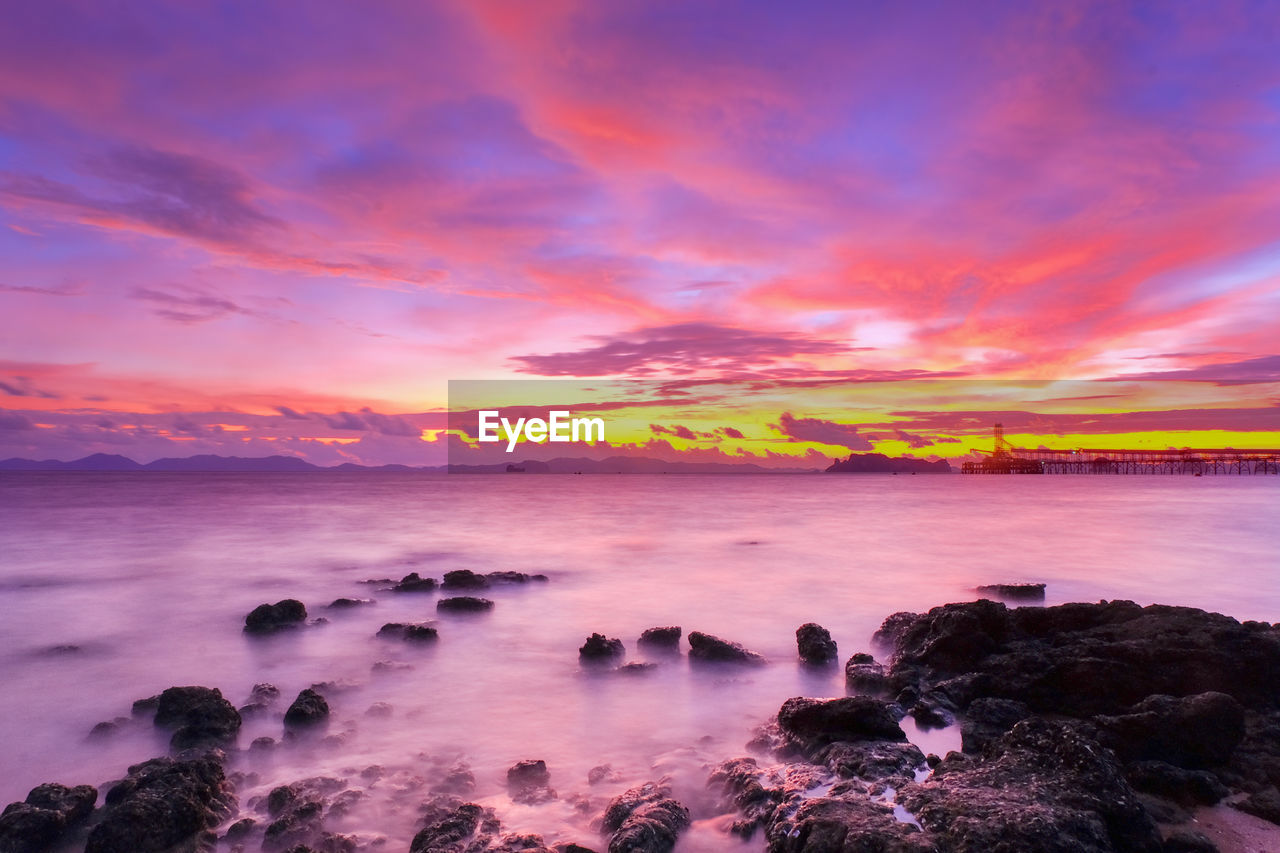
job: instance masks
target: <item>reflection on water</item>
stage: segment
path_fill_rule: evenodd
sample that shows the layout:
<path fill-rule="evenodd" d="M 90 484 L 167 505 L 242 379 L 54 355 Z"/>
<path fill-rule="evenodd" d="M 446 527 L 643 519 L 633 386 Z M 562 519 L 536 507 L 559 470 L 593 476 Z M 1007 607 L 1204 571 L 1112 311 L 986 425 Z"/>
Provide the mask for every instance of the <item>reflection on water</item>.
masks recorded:
<path fill-rule="evenodd" d="M 723 850 L 730 846 L 704 785 L 709 765 L 743 753 L 752 731 L 792 695 L 843 696 L 841 670 L 809 671 L 796 664 L 794 628 L 811 620 L 830 628 L 842 656 L 869 649 L 869 636 L 888 613 L 972 598 L 979 583 L 1031 580 L 1048 582 L 1048 603 L 1116 598 L 1194 605 L 1245 619 L 1280 620 L 1280 550 L 1271 527 L 1280 510 L 1277 478 L 764 476 L 454 476 L 326 473 L 285 475 L 105 474 L 3 474 L 0 489 L 0 752 L 6 756 L 0 803 L 20 798 L 40 781 L 99 784 L 122 775 L 126 766 L 165 750 L 165 736 L 144 725 L 126 723 L 113 737 L 86 739 L 93 724 L 127 714 L 133 700 L 181 683 L 215 686 L 240 705 L 258 681 L 279 685 L 286 701 L 311 683 L 325 682 L 334 717 L 324 732 L 235 760 L 234 768 L 255 774 L 241 785 L 241 802 L 281 782 L 322 774 L 340 776 L 368 794 L 337 829 L 383 835 L 405 848 L 426 791 L 459 759 L 476 773 L 475 799 L 496 807 L 510 828 L 593 844 L 588 824 L 614 793 L 666 774 L 697 819 L 680 851 Z M 581 672 L 576 650 L 593 630 L 624 639 L 629 659 L 644 660 L 634 641 L 644 627 L 672 624 L 737 640 L 770 658 L 771 666 L 743 671 L 691 669 L 683 657 L 630 676 Z M 434 577 L 457 568 L 547 573 L 551 583 L 501 587 L 483 593 L 498 602 L 491 614 L 436 615 L 436 594 L 395 595 L 359 581 L 417 572 Z M 262 639 L 242 635 L 243 617 L 255 604 L 297 597 L 328 623 Z M 525 757 L 546 759 L 559 799 L 538 807 L 512 804 L 505 790 L 505 769 Z M 424 647 L 374 637 L 382 623 L 436 620 L 441 640 Z M 277 713 L 246 718 L 241 747 L 260 736 L 282 737 Z M 907 729 L 927 753 L 956 747 L 955 730 L 918 731 Z M 375 597 L 373 606 L 326 611 L 337 597 Z M 616 779 L 590 786 L 589 769 L 612 764 Z"/>

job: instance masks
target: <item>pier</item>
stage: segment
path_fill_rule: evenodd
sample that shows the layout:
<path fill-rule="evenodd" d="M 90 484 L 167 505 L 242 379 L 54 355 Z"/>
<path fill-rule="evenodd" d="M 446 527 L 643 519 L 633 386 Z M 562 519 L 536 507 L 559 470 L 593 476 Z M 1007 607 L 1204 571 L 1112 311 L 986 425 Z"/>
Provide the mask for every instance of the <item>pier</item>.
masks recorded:
<path fill-rule="evenodd" d="M 1004 437 L 1002 424 L 996 423 L 994 433 L 994 448 L 983 460 L 963 462 L 961 472 L 967 474 L 1085 474 L 1236 475 L 1280 474 L 1280 449 L 1183 449 L 1149 450 L 1076 448 L 1069 450 L 1029 449 L 1013 447 Z"/>

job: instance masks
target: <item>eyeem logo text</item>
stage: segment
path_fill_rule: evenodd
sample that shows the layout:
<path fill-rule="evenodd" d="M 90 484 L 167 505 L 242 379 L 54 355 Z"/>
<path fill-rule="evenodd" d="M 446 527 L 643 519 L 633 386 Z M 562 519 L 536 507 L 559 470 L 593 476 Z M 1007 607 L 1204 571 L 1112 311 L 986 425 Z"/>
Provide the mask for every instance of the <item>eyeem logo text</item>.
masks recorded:
<path fill-rule="evenodd" d="M 549 412 L 549 421 L 538 418 L 519 418 L 513 423 L 495 410 L 483 410 L 478 413 L 478 441 L 483 442 L 496 442 L 503 440 L 498 431 L 504 432 L 507 443 L 506 452 L 510 453 L 522 439 L 536 443 L 547 441 L 553 442 L 604 441 L 604 423 L 602 418 L 573 418 L 568 410 L 554 410 Z"/>

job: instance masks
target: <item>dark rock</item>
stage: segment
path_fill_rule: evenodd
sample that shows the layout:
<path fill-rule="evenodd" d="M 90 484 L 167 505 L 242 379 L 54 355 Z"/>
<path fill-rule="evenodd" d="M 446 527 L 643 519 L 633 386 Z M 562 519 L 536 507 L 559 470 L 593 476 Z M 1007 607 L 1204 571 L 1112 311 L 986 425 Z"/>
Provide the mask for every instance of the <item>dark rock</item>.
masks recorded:
<path fill-rule="evenodd" d="M 224 698 L 219 690 L 200 686 L 168 687 L 158 698 L 154 720 L 155 725 L 175 730 L 170 740 L 174 750 L 206 745 L 226 744 L 236 738 L 242 722 L 240 714 L 231 703 Z"/>
<path fill-rule="evenodd" d="M 725 797 L 722 807 L 737 810 L 742 817 L 731 825 L 731 833 L 750 839 L 759 828 L 768 826 L 774 818 L 793 814 L 812 789 L 829 781 L 828 775 L 820 767 L 801 763 L 789 764 L 777 769 L 762 769 L 754 758 L 745 757 L 727 760 L 711 771 L 707 786 L 718 791 Z"/>
<path fill-rule="evenodd" d="M 622 640 L 615 638 L 608 638 L 602 634 L 593 633 L 579 649 L 579 658 L 581 662 L 590 664 L 609 663 L 624 656 L 625 650 Z"/>
<path fill-rule="evenodd" d="M 961 725 L 961 738 L 962 748 L 965 752 L 974 753 L 981 751 L 986 745 L 1002 736 L 1020 721 L 1031 716 L 1031 712 L 1025 703 L 1007 699 L 989 698 L 979 698 L 969 704 Z"/>
<path fill-rule="evenodd" d="M 926 757 L 920 749 L 911 743 L 876 740 L 854 742 L 839 741 L 813 752 L 813 759 L 829 768 L 840 777 L 874 781 L 900 788 L 913 781 L 917 770 L 926 766 Z"/>
<path fill-rule="evenodd" d="M 474 838 L 482 832 L 485 821 L 493 821 L 493 832 L 498 829 L 491 812 L 473 803 L 458 803 L 451 808 L 439 806 L 429 808 L 425 827 L 415 835 L 411 842 L 410 853 L 459 853 L 463 851 L 486 850 L 485 839 Z"/>
<path fill-rule="evenodd" d="M 545 760 L 521 760 L 507 770 L 507 782 L 510 787 L 545 786 L 549 784 L 550 776 Z"/>
<path fill-rule="evenodd" d="M 328 607 L 331 609 L 349 609 L 367 605 L 371 605 L 375 603 L 372 599 L 355 599 L 342 597 L 334 600 Z"/>
<path fill-rule="evenodd" d="M 491 584 L 486 577 L 466 569 L 446 572 L 440 587 L 445 590 L 472 590 L 487 589 Z"/>
<path fill-rule="evenodd" d="M 1188 697 L 1149 696 L 1124 715 L 1096 717 L 1094 721 L 1102 733 L 1102 742 L 1115 750 L 1122 760 L 1157 760 L 1192 769 L 1203 769 L 1226 764 L 1245 735 L 1244 711 L 1238 701 L 1223 693 L 1207 692 Z"/>
<path fill-rule="evenodd" d="M 690 650 L 689 655 L 690 661 L 736 663 L 754 665 L 762 665 L 766 663 L 764 657 L 745 648 L 740 644 L 724 640 L 714 636 L 695 631 L 689 634 Z"/>
<path fill-rule="evenodd" d="M 543 574 L 536 574 L 532 575 L 516 571 L 495 571 L 486 574 L 484 577 L 491 583 L 522 584 L 530 582 L 544 582 L 548 580 L 547 576 Z"/>
<path fill-rule="evenodd" d="M 135 716 L 144 716 L 154 714 L 159 702 L 159 694 L 136 700 L 132 704 L 131 713 Z"/>
<path fill-rule="evenodd" d="M 806 623 L 796 630 L 796 636 L 799 656 L 804 663 L 812 665 L 824 665 L 834 662 L 837 658 L 837 645 L 827 629 L 815 623 Z"/>
<path fill-rule="evenodd" d="M 227 828 L 224 838 L 230 841 L 242 839 L 250 833 L 257 824 L 257 820 L 247 817 L 236 821 Z"/>
<path fill-rule="evenodd" d="M 322 695 L 310 688 L 301 691 L 285 713 L 284 720 L 287 725 L 311 725 L 323 721 L 329 716 L 330 710 L 327 702 Z"/>
<path fill-rule="evenodd" d="M 4 853 L 40 853 L 58 844 L 86 821 L 92 812 L 97 798 L 97 789 L 86 785 L 70 787 L 55 783 L 45 783 L 31 790 L 24 801 L 9 804 L 0 815 L 0 850 Z"/>
<path fill-rule="evenodd" d="M 268 633 L 287 628 L 295 627 L 306 620 L 307 612 L 303 603 L 294 599 L 286 599 L 273 604 L 261 604 L 245 616 L 245 631 L 252 633 Z"/>
<path fill-rule="evenodd" d="M 461 613 L 489 611 L 493 608 L 494 602 L 488 599 L 466 596 L 460 596 L 438 600 L 437 605 L 437 611 Z"/>
<path fill-rule="evenodd" d="M 514 802 L 530 805 L 538 805 L 557 799 L 556 792 L 548 786 L 551 778 L 544 760 L 523 760 L 509 768 L 507 775 L 507 782 L 509 794 Z"/>
<path fill-rule="evenodd" d="M 688 810 L 671 797 L 671 790 L 664 785 L 648 783 L 628 790 L 611 801 L 605 812 L 601 826 L 603 832 L 611 835 L 608 849 L 610 853 L 669 853 L 674 847 L 678 835 L 691 824 Z"/>
<path fill-rule="evenodd" d="M 217 758 L 207 756 L 188 760 L 157 758 L 129 768 L 128 776 L 108 791 L 101 819 L 89 834 L 84 853 L 158 853 L 180 845 L 187 845 L 219 823 L 233 809 L 235 800 L 225 779 L 221 763 Z"/>
<path fill-rule="evenodd" d="M 1187 807 L 1214 804 L 1228 795 L 1228 790 L 1214 774 L 1201 770 L 1189 770 L 1159 761 L 1139 761 L 1125 766 L 1125 776 L 1134 789 L 1160 796 Z"/>
<path fill-rule="evenodd" d="M 590 769 L 587 776 L 588 784 L 593 786 L 605 782 L 615 782 L 620 781 L 622 777 L 608 764 L 599 765 Z"/>
<path fill-rule="evenodd" d="M 377 633 L 378 637 L 383 637 L 422 642 L 430 642 L 438 639 L 438 630 L 432 625 L 428 623 L 388 623 L 383 625 Z"/>
<path fill-rule="evenodd" d="M 633 661 L 624 664 L 618 667 L 616 671 L 620 674 L 633 675 L 645 674 L 658 668 L 658 664 L 650 662 L 637 662 Z"/>
<path fill-rule="evenodd" d="M 1043 601 L 1045 597 L 1045 583 L 1016 583 L 1014 584 L 995 584 L 978 586 L 976 590 L 979 594 L 992 596 L 1009 600 Z"/>
<path fill-rule="evenodd" d="M 940 607 L 911 618 L 894 615 L 880 632 L 898 638 L 891 678 L 899 687 L 927 680 L 935 683 L 962 673 L 969 676 L 972 695 L 1015 699 L 1027 703 L 1033 711 L 1081 717 L 1127 714 L 1132 706 L 1153 694 L 1178 697 L 1210 692 L 1227 693 L 1244 707 L 1275 708 L 1280 701 L 1270 685 L 1280 680 L 1280 631 L 1270 627 L 1245 626 L 1227 617 L 1189 608 L 1154 605 L 1145 608 L 1126 601 L 1012 609 L 986 600 Z"/>
<path fill-rule="evenodd" d="M 325 821 L 329 816 L 340 817 L 345 815 L 353 803 L 361 798 L 360 792 L 347 790 L 344 780 L 331 777 L 318 776 L 273 788 L 266 797 L 265 804 L 268 815 L 272 818 L 265 828 L 262 847 L 266 851 L 292 851 L 301 845 L 318 853 L 351 853 L 356 848 L 353 839 L 327 831 Z"/>
<path fill-rule="evenodd" d="M 927 729 L 946 728 L 954 723 L 954 718 L 947 710 L 922 702 L 917 702 L 910 709 L 909 713 L 919 727 Z"/>
<path fill-rule="evenodd" d="M 637 641 L 639 646 L 654 650 L 674 653 L 679 651 L 679 646 L 682 633 L 681 626 L 666 626 L 664 627 L 655 627 L 644 630 Z"/>
<path fill-rule="evenodd" d="M 886 618 L 879 629 L 872 635 L 872 643 L 880 647 L 895 650 L 900 643 L 905 632 L 921 618 L 920 614 L 908 612 L 897 612 Z"/>
<path fill-rule="evenodd" d="M 871 654 L 857 653 L 850 657 L 845 666 L 846 686 L 850 689 L 863 693 L 880 694 L 887 692 L 889 686 L 888 671 L 884 665 L 875 661 Z"/>
<path fill-rule="evenodd" d="M 441 793 L 468 795 L 474 791 L 475 785 L 475 777 L 469 766 L 463 762 L 457 762 L 446 770 L 445 774 L 432 790 Z"/>
<path fill-rule="evenodd" d="M 946 850 L 1037 851 L 1048 853 L 1101 853 L 1122 850 L 1137 853 L 1159 853 L 1161 842 L 1154 823 L 1122 776 L 1112 754 L 1071 725 L 1030 718 L 1017 724 L 1011 731 L 985 749 L 977 760 L 952 752 L 926 781 L 904 787 L 897 800 L 916 817 L 937 848 Z"/>
<path fill-rule="evenodd" d="M 1240 810 L 1280 826 L 1280 792 L 1274 785 L 1263 790 L 1253 793 L 1234 805 Z"/>
<path fill-rule="evenodd" d="M 914 826 L 897 820 L 891 807 L 863 796 L 854 798 L 824 797 L 802 800 L 794 811 L 778 814 L 766 827 L 770 853 L 894 853 L 934 853 L 938 849 L 926 841 Z M 1015 849 L 991 847 L 986 849 L 995 852 Z M 1039 848 L 1016 848 L 1020 851 L 1035 849 L 1039 852 Z M 956 848 L 976 851 L 981 848 Z"/>
<path fill-rule="evenodd" d="M 129 723 L 132 719 L 124 717 L 117 717 L 112 720 L 99 722 L 93 726 L 88 735 L 90 739 L 100 739 L 107 738 L 116 733 L 123 727 Z"/>
<path fill-rule="evenodd" d="M 417 572 L 411 572 L 403 578 L 391 588 L 393 592 L 405 593 L 412 592 L 429 592 L 435 590 L 437 583 L 435 579 L 431 578 L 421 578 Z"/>
<path fill-rule="evenodd" d="M 788 699 L 779 710 L 778 723 L 784 733 L 794 740 L 810 747 L 835 741 L 881 740 L 906 741 L 906 736 L 891 712 L 887 703 L 871 697 L 856 696 L 827 700 L 798 697 Z"/>
<path fill-rule="evenodd" d="M 275 685 L 268 683 L 256 683 L 251 690 L 249 700 L 252 702 L 257 702 L 265 704 L 270 704 L 280 697 L 280 691 Z"/>
<path fill-rule="evenodd" d="M 1175 829 L 1165 837 L 1160 853 L 1219 853 L 1219 848 L 1206 836 L 1193 830 L 1183 829 Z"/>

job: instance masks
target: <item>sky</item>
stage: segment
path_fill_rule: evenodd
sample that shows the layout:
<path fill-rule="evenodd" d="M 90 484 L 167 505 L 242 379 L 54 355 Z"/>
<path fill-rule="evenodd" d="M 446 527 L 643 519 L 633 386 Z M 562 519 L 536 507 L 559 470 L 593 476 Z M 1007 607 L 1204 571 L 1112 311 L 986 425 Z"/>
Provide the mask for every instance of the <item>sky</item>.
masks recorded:
<path fill-rule="evenodd" d="M 752 460 L 865 451 L 954 456 L 989 441 L 990 421 L 1056 412 L 1077 421 L 1028 420 L 1018 439 L 1030 445 L 1081 442 L 1105 421 L 1115 446 L 1280 446 L 1280 7 L 1273 3 L 476 2 L 60 3 L 8 4 L 0 28 L 0 456 L 70 459 L 105 451 L 143 460 L 200 453 L 298 455 L 318 463 L 437 463 L 448 442 L 449 380 L 640 380 L 664 392 L 629 414 L 619 442 L 628 451 Z M 935 399 L 896 390 L 871 405 L 859 382 L 1012 381 L 1024 398 L 954 400 L 956 386 Z M 1128 389 L 1059 412 L 1037 380 L 1090 380 Z M 581 408 L 619 403 L 594 392 Z"/>

